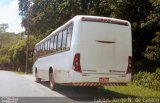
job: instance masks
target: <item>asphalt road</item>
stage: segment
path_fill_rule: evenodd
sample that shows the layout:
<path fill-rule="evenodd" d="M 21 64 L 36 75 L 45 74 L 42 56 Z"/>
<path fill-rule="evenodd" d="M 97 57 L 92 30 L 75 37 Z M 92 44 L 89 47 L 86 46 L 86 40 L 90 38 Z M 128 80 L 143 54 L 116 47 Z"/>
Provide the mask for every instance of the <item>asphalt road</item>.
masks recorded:
<path fill-rule="evenodd" d="M 49 83 L 46 81 L 41 82 L 43 83 L 37 83 L 35 82 L 35 78 L 31 75 L 20 75 L 13 72 L 5 71 L 0 71 L 0 97 L 18 97 L 18 99 L 19 99 L 17 103 L 33 103 L 52 103 L 50 102 L 57 103 L 72 103 L 70 102 L 76 103 L 83 102 L 81 103 L 90 102 L 94 102 L 95 97 L 103 97 L 108 96 L 108 93 L 101 89 L 90 88 L 78 87 L 68 87 L 60 86 L 60 88 L 56 91 L 50 90 L 49 87 Z M 1 99 L 0 98 L 0 103 L 3 101 L 1 100 L 6 100 L 8 98 L 3 98 Z M 15 99 L 13 98 L 9 98 L 9 100 Z M 28 99 L 29 101 L 29 102 L 27 101 Z"/>

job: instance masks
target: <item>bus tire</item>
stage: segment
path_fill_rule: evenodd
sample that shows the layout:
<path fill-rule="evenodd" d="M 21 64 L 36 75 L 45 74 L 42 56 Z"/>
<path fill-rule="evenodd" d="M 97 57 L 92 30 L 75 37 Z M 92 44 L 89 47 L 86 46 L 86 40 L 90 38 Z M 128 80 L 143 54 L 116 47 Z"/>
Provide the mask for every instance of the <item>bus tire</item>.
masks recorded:
<path fill-rule="evenodd" d="M 37 68 L 35 71 L 35 74 L 36 82 L 39 83 L 41 82 L 41 78 L 38 78 L 37 72 Z"/>
<path fill-rule="evenodd" d="M 39 83 L 41 82 L 41 78 L 36 78 L 36 82 Z"/>
<path fill-rule="evenodd" d="M 50 74 L 49 72 L 49 85 L 51 90 L 56 90 L 57 89 L 57 85 L 54 80 L 54 76 L 52 71 Z"/>

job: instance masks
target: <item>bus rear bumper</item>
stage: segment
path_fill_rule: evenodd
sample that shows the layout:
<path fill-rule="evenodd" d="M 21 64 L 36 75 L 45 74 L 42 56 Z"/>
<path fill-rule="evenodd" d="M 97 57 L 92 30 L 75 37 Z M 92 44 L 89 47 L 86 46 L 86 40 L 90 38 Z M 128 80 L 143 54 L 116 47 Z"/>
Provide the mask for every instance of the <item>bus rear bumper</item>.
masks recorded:
<path fill-rule="evenodd" d="M 116 75 L 111 74 L 107 74 L 101 73 L 93 74 L 89 73 L 91 74 L 86 74 L 82 73 L 72 72 L 73 73 L 71 83 L 67 83 L 65 84 L 64 82 L 65 85 L 70 84 L 74 86 L 124 86 L 128 84 L 126 83 L 129 83 L 131 79 L 131 74 L 125 74 L 121 75 L 123 74 L 119 75 L 115 74 Z M 105 81 L 102 80 L 101 82 L 101 79 L 108 79 Z"/>
<path fill-rule="evenodd" d="M 74 71 L 70 72 L 61 72 L 63 71 L 59 72 L 60 73 L 56 75 L 57 78 L 56 79 L 57 83 L 64 85 L 73 86 L 124 86 L 128 84 L 126 83 L 129 83 L 131 79 L 131 74 L 117 75 L 110 74 L 100 73 L 93 73 L 95 74 L 87 73 L 87 74 Z M 103 82 L 103 79 L 107 79 L 105 80 Z M 101 80 L 102 78 L 102 82 Z"/>
<path fill-rule="evenodd" d="M 76 82 L 72 83 L 62 83 L 62 85 L 71 86 L 87 86 L 85 87 L 92 86 L 125 86 L 128 84 L 126 83 L 107 83 L 93 82 Z"/>

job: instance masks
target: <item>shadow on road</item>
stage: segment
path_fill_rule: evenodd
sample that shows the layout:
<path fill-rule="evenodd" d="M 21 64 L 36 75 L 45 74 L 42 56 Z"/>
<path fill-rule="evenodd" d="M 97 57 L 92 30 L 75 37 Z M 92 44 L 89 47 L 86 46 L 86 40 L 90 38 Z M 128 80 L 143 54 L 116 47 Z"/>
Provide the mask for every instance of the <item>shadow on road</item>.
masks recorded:
<path fill-rule="evenodd" d="M 73 100 L 78 101 L 93 101 L 97 98 L 107 98 L 109 100 L 113 100 L 115 98 L 135 98 L 136 96 L 131 95 L 127 95 L 112 91 L 108 90 L 103 89 L 105 88 L 101 88 L 85 87 L 79 87 L 67 86 L 63 86 L 59 85 L 58 89 L 55 91 Z M 41 82 L 41 84 L 49 88 L 49 83 L 48 81 L 45 81 Z"/>

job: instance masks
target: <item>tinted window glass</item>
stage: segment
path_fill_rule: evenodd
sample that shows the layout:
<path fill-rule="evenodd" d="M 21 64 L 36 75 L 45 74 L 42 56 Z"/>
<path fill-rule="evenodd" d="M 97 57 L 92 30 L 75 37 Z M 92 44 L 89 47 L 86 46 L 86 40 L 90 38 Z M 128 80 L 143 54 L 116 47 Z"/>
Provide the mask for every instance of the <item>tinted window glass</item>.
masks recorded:
<path fill-rule="evenodd" d="M 72 31 L 73 25 L 72 23 L 71 26 L 70 24 L 67 30 L 67 49 L 70 48 L 71 44 Z"/>
<path fill-rule="evenodd" d="M 62 32 L 60 32 L 58 36 L 58 38 L 57 49 L 60 50 L 61 48 L 61 44 L 62 36 Z"/>
<path fill-rule="evenodd" d="M 63 33 L 62 45 L 62 49 L 65 49 L 66 47 L 67 35 L 67 30 L 64 30 Z"/>
<path fill-rule="evenodd" d="M 57 36 L 56 34 L 54 41 L 54 52 L 57 48 Z"/>

